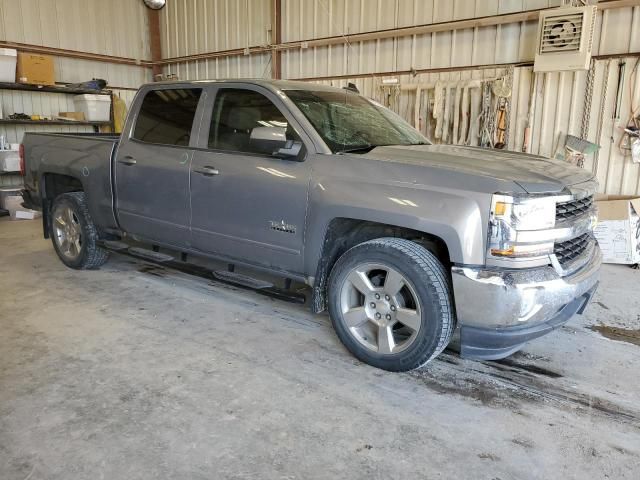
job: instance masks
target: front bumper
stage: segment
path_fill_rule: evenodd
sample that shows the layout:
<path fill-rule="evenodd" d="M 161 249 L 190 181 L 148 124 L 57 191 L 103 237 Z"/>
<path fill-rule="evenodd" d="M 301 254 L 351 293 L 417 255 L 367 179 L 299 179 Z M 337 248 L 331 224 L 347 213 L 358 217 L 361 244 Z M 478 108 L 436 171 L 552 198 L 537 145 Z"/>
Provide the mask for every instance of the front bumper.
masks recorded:
<path fill-rule="evenodd" d="M 527 341 L 541 336 L 564 324 L 576 313 L 581 314 L 596 290 L 602 257 L 598 244 L 590 252 L 590 258 L 581 268 L 568 275 L 552 266 L 516 270 L 467 267 L 452 267 L 452 274 L 457 316 L 460 327 L 461 355 L 467 358 L 487 360 L 505 358 L 521 348 Z"/>

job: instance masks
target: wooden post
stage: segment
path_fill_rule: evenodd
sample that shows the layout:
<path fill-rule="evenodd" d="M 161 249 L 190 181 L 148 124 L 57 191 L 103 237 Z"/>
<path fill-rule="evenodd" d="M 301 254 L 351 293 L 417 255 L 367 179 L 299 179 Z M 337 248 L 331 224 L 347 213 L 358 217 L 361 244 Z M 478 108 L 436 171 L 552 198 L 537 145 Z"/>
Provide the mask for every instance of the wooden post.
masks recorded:
<path fill-rule="evenodd" d="M 272 33 L 271 46 L 282 44 L 281 33 L 281 26 L 282 22 L 281 17 L 281 0 L 272 0 L 271 5 L 271 27 Z M 281 56 L 282 52 L 278 49 L 272 49 L 271 53 L 272 55 L 272 64 L 271 73 L 273 79 L 281 79 Z"/>
<path fill-rule="evenodd" d="M 151 58 L 152 62 L 156 62 L 162 59 L 161 37 L 160 28 L 160 14 L 158 10 L 147 8 L 148 21 L 149 27 L 149 39 Z M 152 71 L 155 82 L 156 76 L 163 73 L 162 65 L 154 63 L 152 67 Z"/>

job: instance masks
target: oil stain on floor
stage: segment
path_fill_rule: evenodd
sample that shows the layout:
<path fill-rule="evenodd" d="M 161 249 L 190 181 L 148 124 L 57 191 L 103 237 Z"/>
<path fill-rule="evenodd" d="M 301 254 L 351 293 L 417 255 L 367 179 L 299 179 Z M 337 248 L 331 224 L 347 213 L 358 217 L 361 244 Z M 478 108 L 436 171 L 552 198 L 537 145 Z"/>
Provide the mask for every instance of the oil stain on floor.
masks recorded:
<path fill-rule="evenodd" d="M 594 325 L 588 328 L 599 333 L 603 336 L 610 339 L 629 343 L 640 346 L 640 329 L 627 329 L 618 327 L 614 327 L 602 325 Z"/>

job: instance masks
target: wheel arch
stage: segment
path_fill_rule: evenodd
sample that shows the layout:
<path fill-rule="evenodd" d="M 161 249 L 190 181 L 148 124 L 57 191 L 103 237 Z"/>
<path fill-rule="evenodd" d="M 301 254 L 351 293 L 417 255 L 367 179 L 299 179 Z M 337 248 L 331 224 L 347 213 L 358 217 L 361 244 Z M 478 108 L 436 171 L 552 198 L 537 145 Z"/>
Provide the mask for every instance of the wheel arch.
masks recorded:
<path fill-rule="evenodd" d="M 63 173 L 53 172 L 42 172 L 40 179 L 40 188 L 42 211 L 42 218 L 45 238 L 49 238 L 50 234 L 51 220 L 51 208 L 55 198 L 62 194 L 79 191 L 84 191 L 84 186 L 81 180 L 75 176 Z"/>
<path fill-rule="evenodd" d="M 339 257 L 349 249 L 359 244 L 376 238 L 385 237 L 401 238 L 413 241 L 421 245 L 431 252 L 447 267 L 452 263 L 450 251 L 446 241 L 440 236 L 423 231 L 402 226 L 379 222 L 345 217 L 336 217 L 331 220 L 325 230 L 324 238 L 319 256 L 317 261 L 316 274 L 314 278 L 312 294 L 312 312 L 317 313 L 326 310 L 327 300 L 327 289 L 328 279 L 332 269 Z"/>

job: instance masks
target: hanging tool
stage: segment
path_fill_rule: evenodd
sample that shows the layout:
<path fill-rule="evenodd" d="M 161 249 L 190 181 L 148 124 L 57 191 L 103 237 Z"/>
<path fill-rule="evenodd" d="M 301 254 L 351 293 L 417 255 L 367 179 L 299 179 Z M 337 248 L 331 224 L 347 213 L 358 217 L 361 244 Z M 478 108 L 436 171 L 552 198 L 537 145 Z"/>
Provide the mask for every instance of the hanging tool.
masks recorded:
<path fill-rule="evenodd" d="M 459 128 L 460 112 L 460 108 L 462 93 L 461 82 L 457 82 L 459 83 L 455 87 L 455 96 L 453 114 L 453 127 L 452 144 L 459 144 Z"/>
<path fill-rule="evenodd" d="M 445 97 L 444 90 L 444 86 L 441 81 L 437 81 L 435 85 L 434 100 L 433 117 L 436 121 L 436 124 L 434 136 L 437 140 L 438 139 L 442 138 L 443 125 L 442 125 L 444 106 Z"/>
<path fill-rule="evenodd" d="M 452 89 L 451 86 L 445 86 L 445 96 L 444 109 L 442 131 L 442 141 L 446 143 L 449 137 L 450 127 L 450 120 L 452 107 L 451 92 Z"/>
<path fill-rule="evenodd" d="M 502 79 L 496 80 L 492 82 L 491 89 L 496 99 L 497 108 L 495 114 L 495 120 L 494 127 L 495 129 L 494 148 L 502 149 L 506 147 L 507 140 L 508 122 L 509 99 L 512 93 L 512 87 L 510 84 L 509 75 L 505 75 Z"/>
<path fill-rule="evenodd" d="M 481 127 L 480 140 L 480 146 L 493 148 L 493 136 L 495 125 L 495 115 L 494 117 L 495 110 L 492 106 L 491 90 L 491 86 L 490 82 L 483 82 L 482 89 L 482 108 L 479 119 Z"/>

